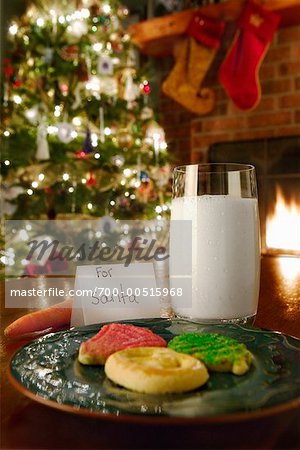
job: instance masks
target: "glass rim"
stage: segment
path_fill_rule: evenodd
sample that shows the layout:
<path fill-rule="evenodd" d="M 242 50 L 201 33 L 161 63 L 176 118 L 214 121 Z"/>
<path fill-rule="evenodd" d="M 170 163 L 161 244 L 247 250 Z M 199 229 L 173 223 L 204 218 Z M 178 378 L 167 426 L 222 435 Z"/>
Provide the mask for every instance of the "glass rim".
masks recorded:
<path fill-rule="evenodd" d="M 198 173 L 214 173 L 218 174 L 232 172 L 240 172 L 255 171 L 255 166 L 251 164 L 237 163 L 200 163 L 198 164 L 189 164 L 177 166 L 173 168 L 173 173 L 181 173 L 185 174 L 188 167 L 198 167 Z M 228 170 L 224 167 L 224 170 L 217 170 L 219 171 L 212 170 L 208 170 L 210 169 L 222 166 L 226 166 Z M 207 168 L 207 170 L 204 169 Z"/>

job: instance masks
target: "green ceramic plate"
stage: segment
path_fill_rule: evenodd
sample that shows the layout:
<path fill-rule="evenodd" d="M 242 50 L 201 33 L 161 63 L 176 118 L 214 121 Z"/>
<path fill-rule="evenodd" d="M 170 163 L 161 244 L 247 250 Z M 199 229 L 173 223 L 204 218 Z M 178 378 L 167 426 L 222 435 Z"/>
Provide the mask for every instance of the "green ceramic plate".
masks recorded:
<path fill-rule="evenodd" d="M 54 407 L 68 411 L 88 415 L 129 420 L 157 420 L 161 421 L 190 420 L 211 421 L 249 418 L 286 410 L 300 405 L 300 341 L 285 335 L 260 329 L 234 325 L 212 325 L 206 326 L 183 320 L 147 319 L 122 322 L 147 327 L 167 340 L 179 334 L 189 332 L 214 332 L 228 335 L 246 344 L 254 356 L 254 364 L 245 376 L 237 376 L 227 373 L 211 373 L 208 384 L 199 389 L 186 394 L 149 395 L 132 392 L 118 386 L 107 379 L 101 366 L 82 366 L 76 358 L 80 344 L 98 332 L 102 324 L 93 325 L 50 334 L 35 340 L 17 351 L 10 363 L 10 379 L 24 394 L 36 400 Z"/>

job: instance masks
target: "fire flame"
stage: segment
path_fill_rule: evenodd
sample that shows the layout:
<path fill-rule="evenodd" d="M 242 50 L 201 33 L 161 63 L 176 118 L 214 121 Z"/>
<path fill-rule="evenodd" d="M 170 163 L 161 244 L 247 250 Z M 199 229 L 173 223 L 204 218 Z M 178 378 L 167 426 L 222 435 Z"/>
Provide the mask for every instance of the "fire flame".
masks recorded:
<path fill-rule="evenodd" d="M 281 190 L 277 185 L 276 192 L 276 204 L 274 213 L 267 217 L 266 226 L 266 246 L 270 249 L 275 249 L 293 252 L 294 253 L 300 252 L 300 205 L 297 205 L 296 201 L 292 200 L 290 203 L 286 202 Z"/>
<path fill-rule="evenodd" d="M 295 280 L 299 277 L 300 277 L 300 258 L 298 257 L 293 257 L 290 256 L 286 257 L 281 257 L 278 259 L 278 263 L 281 271 L 281 273 L 287 283 L 294 283 Z"/>

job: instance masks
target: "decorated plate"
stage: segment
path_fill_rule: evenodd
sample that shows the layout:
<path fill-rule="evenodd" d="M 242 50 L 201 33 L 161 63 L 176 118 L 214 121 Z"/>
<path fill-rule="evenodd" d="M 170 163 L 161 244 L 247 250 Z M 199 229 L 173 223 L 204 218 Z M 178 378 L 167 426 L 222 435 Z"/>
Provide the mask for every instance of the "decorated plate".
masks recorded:
<path fill-rule="evenodd" d="M 211 373 L 208 383 L 200 388 L 191 392 L 182 394 L 153 395 L 136 393 L 117 386 L 105 377 L 103 366 L 84 366 L 79 363 L 77 357 L 80 344 L 97 333 L 103 324 L 92 325 L 46 335 L 35 340 L 18 350 L 10 362 L 9 375 L 14 385 L 26 395 L 35 400 L 53 407 L 76 413 L 112 419 L 142 421 L 176 421 L 180 420 L 205 421 L 217 421 L 240 420 L 283 411 L 300 406 L 300 340 L 278 333 L 256 328 L 234 325 L 204 325 L 182 320 L 154 319 L 145 319 L 121 322 L 147 327 L 168 341 L 175 336 L 187 332 L 211 332 L 223 334 L 237 339 L 245 344 L 254 356 L 254 362 L 249 372 L 241 377 L 228 373 Z"/>

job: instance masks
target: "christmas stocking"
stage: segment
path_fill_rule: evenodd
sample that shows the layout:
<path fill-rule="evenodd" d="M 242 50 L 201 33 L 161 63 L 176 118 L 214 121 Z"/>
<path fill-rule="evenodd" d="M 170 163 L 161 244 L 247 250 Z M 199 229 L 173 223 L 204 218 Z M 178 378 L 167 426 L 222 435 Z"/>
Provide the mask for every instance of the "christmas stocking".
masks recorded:
<path fill-rule="evenodd" d="M 265 55 L 278 25 L 280 18 L 276 13 L 266 10 L 257 4 L 248 1 L 238 21 L 239 29 L 236 33 L 233 42 L 223 63 L 220 69 L 220 81 L 224 87 L 227 93 L 238 107 L 243 110 L 248 110 L 254 108 L 260 100 L 261 94 L 260 86 L 258 76 L 259 69 Z"/>
<path fill-rule="evenodd" d="M 210 18 L 197 13 L 191 21 L 187 29 L 187 36 L 181 43 L 176 58 L 176 63 L 168 78 L 164 82 L 162 88 L 163 92 L 189 110 L 197 114 L 205 114 L 211 111 L 214 105 L 214 92 L 210 89 L 202 89 L 201 85 L 220 45 L 220 39 L 224 30 L 224 24 L 222 21 Z"/>

